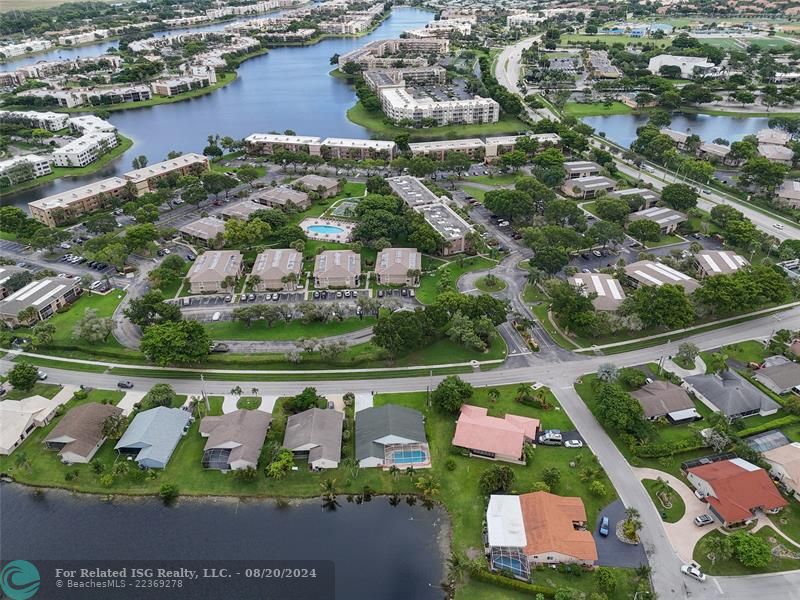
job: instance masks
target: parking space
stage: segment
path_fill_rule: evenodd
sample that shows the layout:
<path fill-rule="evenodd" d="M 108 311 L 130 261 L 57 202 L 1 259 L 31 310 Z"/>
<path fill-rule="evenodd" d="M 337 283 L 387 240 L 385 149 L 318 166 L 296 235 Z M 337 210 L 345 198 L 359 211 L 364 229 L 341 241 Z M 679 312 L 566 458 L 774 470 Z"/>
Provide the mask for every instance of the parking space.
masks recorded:
<path fill-rule="evenodd" d="M 647 563 L 647 559 L 644 547 L 640 544 L 635 545 L 622 542 L 615 535 L 617 523 L 625 519 L 625 507 L 621 500 L 617 500 L 601 510 L 597 518 L 592 531 L 598 554 L 598 565 L 605 566 L 634 568 Z M 609 518 L 609 533 L 606 537 L 599 534 L 599 523 L 604 516 Z"/>

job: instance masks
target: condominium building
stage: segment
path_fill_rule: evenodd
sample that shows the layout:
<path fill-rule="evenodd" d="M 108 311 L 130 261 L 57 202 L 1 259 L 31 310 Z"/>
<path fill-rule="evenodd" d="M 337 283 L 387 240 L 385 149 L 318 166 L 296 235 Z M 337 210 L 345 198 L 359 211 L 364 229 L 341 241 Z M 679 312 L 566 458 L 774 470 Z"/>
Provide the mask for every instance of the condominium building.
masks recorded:
<path fill-rule="evenodd" d="M 623 199 L 629 202 L 632 197 L 637 196 L 642 199 L 643 203 L 639 208 L 649 208 L 655 205 L 659 201 L 661 197 L 659 193 L 650 189 L 640 188 L 627 188 L 627 189 L 610 192 L 608 195 L 613 198 Z"/>
<path fill-rule="evenodd" d="M 305 191 L 297 190 L 287 186 L 279 186 L 274 188 L 264 188 L 256 192 L 249 197 L 252 201 L 271 208 L 306 210 L 312 205 L 308 195 Z"/>
<path fill-rule="evenodd" d="M 89 103 L 93 105 L 113 104 L 122 103 L 146 101 L 152 99 L 152 93 L 148 85 L 140 84 L 133 84 L 135 85 L 105 88 L 93 88 L 85 90 L 81 90 L 81 95 Z"/>
<path fill-rule="evenodd" d="M 791 208 L 800 208 L 800 181 L 788 179 L 787 178 L 777 190 L 777 200 L 779 204 Z"/>
<path fill-rule="evenodd" d="M 785 131 L 777 129 L 765 128 L 756 133 L 758 144 L 770 144 L 784 146 L 788 144 L 792 139 L 792 135 Z"/>
<path fill-rule="evenodd" d="M 449 153 L 454 152 L 462 153 L 476 160 L 483 160 L 486 148 L 484 142 L 480 139 L 472 139 L 450 140 L 415 143 L 408 144 L 413 156 L 417 156 L 422 155 L 431 157 L 435 160 L 444 160 Z"/>
<path fill-rule="evenodd" d="M 361 272 L 360 256 L 351 250 L 326 250 L 316 256 L 313 274 L 315 287 L 320 289 L 331 288 L 352 288 L 358 286 Z"/>
<path fill-rule="evenodd" d="M 110 33 L 108 29 L 96 29 L 94 30 L 75 34 L 59 36 L 58 41 L 59 45 L 66 46 L 75 46 L 83 44 L 94 43 L 109 36 Z"/>
<path fill-rule="evenodd" d="M 312 155 L 319 156 L 322 141 L 319 137 L 253 133 L 245 138 L 245 146 L 247 154 L 262 155 L 270 155 L 283 150 L 291 152 L 302 152 Z"/>
<path fill-rule="evenodd" d="M 52 42 L 48 40 L 27 39 L 15 44 L 8 44 L 0 45 L 0 54 L 7 58 L 18 56 L 29 53 L 44 51 L 52 47 Z"/>
<path fill-rule="evenodd" d="M 537 142 L 538 146 L 542 148 L 559 145 L 561 141 L 561 137 L 557 134 L 553 133 L 543 133 L 541 134 L 533 134 L 528 136 L 508 136 L 488 137 L 484 139 L 485 149 L 485 159 L 487 163 L 493 162 L 504 154 L 513 151 L 516 147 L 517 142 L 520 138 L 525 137 L 529 138 Z"/>
<path fill-rule="evenodd" d="M 440 56 L 447 53 L 449 46 L 449 40 L 445 38 L 424 38 L 418 39 L 406 38 L 378 40 L 371 42 L 362 47 L 342 55 L 337 60 L 340 69 L 350 62 L 354 62 L 366 68 L 385 67 L 394 67 L 399 60 L 405 66 L 427 66 L 427 55 Z"/>
<path fill-rule="evenodd" d="M 659 286 L 667 284 L 676 285 L 683 287 L 686 293 L 690 293 L 697 289 L 701 285 L 696 280 L 687 275 L 668 266 L 658 262 L 647 260 L 642 260 L 627 265 L 623 268 L 631 286 L 638 287 L 641 285 L 648 286 Z"/>
<path fill-rule="evenodd" d="M 595 295 L 592 301 L 594 308 L 601 311 L 616 311 L 625 299 L 625 293 L 619 281 L 610 275 L 602 273 L 577 273 L 569 278 L 569 282 L 586 296 Z"/>
<path fill-rule="evenodd" d="M 152 92 L 158 95 L 169 97 L 190 91 L 200 89 L 211 86 L 217 81 L 214 69 L 209 69 L 205 75 L 190 75 L 154 81 L 151 85 Z"/>
<path fill-rule="evenodd" d="M 683 150 L 687 149 L 687 144 L 690 134 L 674 130 L 667 128 L 662 128 L 658 131 L 663 135 L 665 135 L 671 139 L 678 149 Z"/>
<path fill-rule="evenodd" d="M 435 194 L 416 177 L 403 175 L 389 178 L 386 179 L 393 192 L 405 202 L 409 207 L 414 208 L 431 204 L 438 204 L 442 200 Z"/>
<path fill-rule="evenodd" d="M 465 252 L 469 247 L 468 235 L 474 231 L 471 225 L 447 205 L 440 203 L 414 207 L 416 211 L 422 214 L 426 221 L 439 235 L 444 241 L 442 252 L 444 256 Z"/>
<path fill-rule="evenodd" d="M 179 231 L 184 238 L 190 241 L 198 243 L 202 243 L 208 246 L 216 244 L 221 240 L 225 230 L 225 225 L 223 220 L 212 217 L 204 217 L 180 227 Z"/>
<path fill-rule="evenodd" d="M 20 123 L 25 124 L 33 128 L 41 128 L 50 131 L 58 131 L 68 126 L 69 118 L 66 114 L 51 112 L 25 111 L 0 111 L 0 121 L 8 123 Z"/>
<path fill-rule="evenodd" d="M 102 208 L 110 208 L 113 199 L 122 196 L 129 181 L 119 177 L 113 177 L 33 201 L 28 204 L 31 217 L 51 227 L 57 226 L 76 218 Z"/>
<path fill-rule="evenodd" d="M 43 157 L 32 154 L 6 159 L 8 160 L 0 161 L 0 188 L 5 181 L 9 186 L 13 185 L 52 173 L 51 160 L 47 157 Z"/>
<path fill-rule="evenodd" d="M 419 274 L 421 270 L 421 255 L 415 248 L 397 248 L 389 247 L 378 253 L 375 264 L 375 274 L 380 285 L 392 285 L 415 286 L 419 284 Z"/>
<path fill-rule="evenodd" d="M 89 165 L 111 149 L 118 145 L 118 138 L 114 132 L 93 131 L 78 138 L 57 149 L 53 153 L 54 165 L 61 167 L 83 167 Z"/>
<path fill-rule="evenodd" d="M 760 156 L 774 162 L 788 166 L 793 163 L 794 151 L 790 148 L 772 144 L 759 144 L 757 150 Z"/>
<path fill-rule="evenodd" d="M 595 162 L 589 161 L 566 161 L 563 165 L 567 175 L 568 180 L 600 175 L 601 166 Z"/>
<path fill-rule="evenodd" d="M 116 132 L 118 128 L 109 122 L 94 115 L 83 115 L 69 118 L 69 126 L 71 130 L 82 134 L 94 132 Z"/>
<path fill-rule="evenodd" d="M 593 198 L 604 193 L 608 193 L 614 191 L 617 185 L 616 181 L 603 176 L 589 176 L 573 179 L 567 179 L 562 186 L 561 190 L 565 194 L 572 197 L 585 198 Z"/>
<path fill-rule="evenodd" d="M 247 221 L 253 213 L 265 209 L 262 205 L 252 201 L 252 200 L 248 199 L 225 205 L 218 213 L 226 220 L 231 218 L 243 221 Z"/>
<path fill-rule="evenodd" d="M 506 16 L 506 25 L 510 28 L 527 28 L 538 24 L 545 21 L 546 17 L 537 14 L 523 13 Z"/>
<path fill-rule="evenodd" d="M 316 192 L 323 198 L 333 197 L 339 193 L 341 185 L 337 179 L 312 174 L 308 174 L 293 181 L 291 185 L 297 189 L 312 191 Z"/>
<path fill-rule="evenodd" d="M 21 92 L 17 96 L 38 98 L 42 99 L 45 104 L 55 104 L 60 107 L 73 108 L 85 104 L 85 99 L 78 90 L 64 89 L 34 89 Z"/>
<path fill-rule="evenodd" d="M 695 255 L 699 277 L 705 277 L 733 273 L 749 265 L 749 263 L 744 257 L 739 255 L 732 251 L 703 250 Z"/>
<path fill-rule="evenodd" d="M 421 126 L 424 120 L 434 120 L 438 126 L 450 124 L 475 123 L 493 123 L 499 121 L 500 106 L 494 99 L 477 96 L 470 99 L 458 100 L 438 100 L 426 95 L 415 94 L 404 88 L 388 88 L 380 90 L 380 98 L 383 111 L 388 118 L 395 122 L 411 121 L 415 126 Z"/>
<path fill-rule="evenodd" d="M 324 159 L 351 159 L 358 160 L 371 159 L 390 160 L 394 158 L 396 147 L 396 142 L 390 141 L 363 139 L 335 138 L 327 138 L 322 142 L 321 149 L 321 154 Z"/>
<path fill-rule="evenodd" d="M 688 219 L 685 214 L 666 207 L 652 207 L 632 213 L 629 217 L 630 222 L 645 220 L 656 223 L 659 227 L 662 234 L 667 235 L 672 234 L 677 228 L 679 224 L 684 222 Z"/>
<path fill-rule="evenodd" d="M 363 75 L 366 83 L 373 91 L 391 87 L 403 87 L 407 85 L 441 85 L 446 83 L 446 70 L 438 65 L 427 67 L 415 67 L 366 70 Z"/>
<path fill-rule="evenodd" d="M 699 147 L 698 152 L 698 156 L 703 159 L 721 163 L 730 166 L 739 166 L 744 162 L 743 159 L 732 158 L 730 155 L 731 149 L 730 147 L 725 145 L 707 142 L 703 142 Z"/>
<path fill-rule="evenodd" d="M 135 184 L 138 196 L 156 190 L 158 181 L 168 176 L 183 176 L 193 174 L 199 174 L 209 169 L 209 162 L 207 157 L 194 153 L 187 153 L 173 159 L 169 159 L 164 161 L 125 173 L 124 177 Z"/>
<path fill-rule="evenodd" d="M 0 320 L 8 327 L 26 326 L 48 318 L 58 310 L 74 301 L 82 292 L 79 279 L 53 277 L 34 281 L 0 301 Z"/>
<path fill-rule="evenodd" d="M 670 55 L 663 54 L 653 57 L 649 60 L 648 69 L 652 74 L 660 75 L 662 67 L 678 67 L 680 70 L 680 77 L 686 79 L 691 79 L 697 76 L 702 76 L 713 75 L 717 73 L 717 67 L 705 57 L 694 57 Z"/>
<path fill-rule="evenodd" d="M 241 253 L 237 250 L 209 250 L 199 255 L 192 265 L 187 275 L 190 283 L 190 291 L 195 294 L 208 293 L 229 292 L 234 289 L 236 280 L 243 274 L 243 263 Z"/>
<path fill-rule="evenodd" d="M 301 253 L 292 249 L 269 249 L 262 252 L 256 257 L 250 277 L 258 276 L 259 280 L 254 286 L 255 291 L 261 292 L 271 290 L 277 290 L 294 291 L 297 287 L 303 267 L 303 257 Z"/>

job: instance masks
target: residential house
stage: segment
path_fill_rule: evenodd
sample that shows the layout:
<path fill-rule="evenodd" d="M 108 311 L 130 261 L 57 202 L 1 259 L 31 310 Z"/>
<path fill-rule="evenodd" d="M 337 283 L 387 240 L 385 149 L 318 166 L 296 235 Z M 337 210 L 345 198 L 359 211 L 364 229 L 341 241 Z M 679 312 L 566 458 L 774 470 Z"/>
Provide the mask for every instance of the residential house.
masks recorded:
<path fill-rule="evenodd" d="M 243 261 L 241 253 L 237 250 L 229 250 L 213 251 L 209 250 L 198 256 L 192 265 L 187 275 L 190 283 L 190 291 L 195 294 L 208 293 L 229 292 L 233 290 L 237 280 L 243 273 Z"/>
<path fill-rule="evenodd" d="M 780 406 L 765 394 L 733 370 L 726 370 L 718 374 L 709 374 L 688 376 L 684 380 L 688 390 L 694 393 L 696 397 L 713 410 L 722 414 L 730 420 L 756 415 L 765 416 L 773 414 L 779 410 Z"/>
<path fill-rule="evenodd" d="M 62 461 L 67 464 L 78 463 L 88 463 L 103 444 L 106 438 L 103 432 L 104 423 L 109 417 L 122 415 L 122 409 L 112 405 L 93 402 L 74 407 L 65 414 L 45 439 L 44 444 L 48 450 L 58 451 Z"/>
<path fill-rule="evenodd" d="M 164 469 L 178 443 L 188 428 L 192 420 L 191 412 L 180 408 L 171 408 L 161 406 L 137 413 L 121 438 L 115 446 L 119 454 L 137 462 L 140 467 Z"/>
<path fill-rule="evenodd" d="M 602 273 L 577 273 L 567 279 L 572 285 L 580 290 L 582 294 L 586 296 L 591 295 L 595 296 L 592 300 L 593 305 L 596 310 L 605 311 L 616 311 L 625 299 L 626 295 L 619 281 L 610 275 Z"/>
<path fill-rule="evenodd" d="M 695 255 L 699 276 L 702 278 L 716 275 L 733 273 L 745 267 L 749 264 L 745 258 L 732 251 L 703 250 Z"/>
<path fill-rule="evenodd" d="M 392 465 L 402 470 L 410 467 L 417 468 L 429 468 L 431 464 L 430 452 L 426 435 L 423 415 L 418 411 L 394 404 L 388 404 L 378 407 L 369 407 L 357 412 L 355 426 L 355 456 L 361 467 L 381 467 L 387 471 Z"/>
<path fill-rule="evenodd" d="M 316 255 L 313 274 L 315 287 L 320 289 L 331 288 L 349 288 L 358 287 L 361 270 L 360 256 L 351 250 L 327 250 Z"/>
<path fill-rule="evenodd" d="M 712 162 L 717 162 L 729 166 L 739 166 L 744 162 L 743 159 L 735 158 L 730 155 L 731 150 L 730 146 L 719 144 L 704 142 L 699 147 L 698 152 L 698 156 L 702 159 L 708 160 Z"/>
<path fill-rule="evenodd" d="M 250 276 L 258 276 L 259 280 L 254 286 L 254 290 L 260 292 L 272 290 L 294 291 L 300 279 L 303 263 L 303 257 L 301 253 L 292 249 L 267 249 L 257 256 Z"/>
<path fill-rule="evenodd" d="M 792 135 L 785 131 L 778 129 L 766 128 L 757 132 L 756 137 L 759 144 L 770 144 L 774 145 L 785 146 L 792 141 Z"/>
<path fill-rule="evenodd" d="M 763 452 L 762 458 L 770 464 L 770 471 L 771 475 L 780 481 L 793 495 L 796 500 L 800 501 L 800 443 L 794 442 Z"/>
<path fill-rule="evenodd" d="M 344 414 L 336 410 L 313 408 L 288 417 L 283 446 L 292 451 L 296 458 L 306 458 L 311 469 L 334 469 L 338 467 L 341 457 L 342 434 Z"/>
<path fill-rule="evenodd" d="M 519 495 L 491 495 L 486 513 L 486 551 L 489 556 L 490 568 L 494 571 L 511 571 L 514 576 L 525 580 L 529 578 L 531 567 L 552 564 L 576 564 L 589 567 L 597 564 L 598 556 L 596 545 L 591 532 L 587 528 L 587 514 L 582 500 L 578 497 L 564 497 L 542 491 Z"/>
<path fill-rule="evenodd" d="M 225 224 L 223 220 L 213 217 L 204 217 L 182 226 L 178 230 L 184 239 L 194 243 L 202 244 L 208 247 L 216 246 L 221 247 L 225 229 Z"/>
<path fill-rule="evenodd" d="M 26 325 L 30 325 L 38 321 L 47 319 L 60 309 L 74 302 L 82 292 L 80 280 L 71 278 L 49 277 L 33 281 L 0 301 L 0 319 L 6 326 L 11 328 Z"/>
<path fill-rule="evenodd" d="M 456 426 L 455 434 L 452 441 L 453 445 L 468 450 L 471 456 L 521 464 L 525 464 L 526 460 L 524 449 L 525 443 L 534 444 L 540 424 L 538 419 L 509 414 L 502 418 L 489 416 L 487 408 L 463 404 Z"/>
<path fill-rule="evenodd" d="M 670 382 L 661 380 L 655 380 L 632 392 L 630 394 L 642 406 L 644 417 L 652 421 L 665 416 L 672 424 L 697 420 L 701 418 L 696 409 L 693 401 L 684 389 Z"/>
<path fill-rule="evenodd" d="M 708 503 L 709 511 L 726 526 L 750 522 L 758 512 L 776 513 L 788 503 L 781 495 L 765 470 L 740 458 L 735 458 L 692 467 L 686 470 L 686 476 L 689 482 Z"/>
<path fill-rule="evenodd" d="M 422 268 L 421 261 L 422 255 L 414 248 L 400 248 L 388 247 L 378 253 L 375 264 L 375 274 L 380 285 L 392 285 L 415 286 L 419 284 L 419 275 Z"/>
<path fill-rule="evenodd" d="M 629 283 L 632 287 L 637 287 L 641 285 L 650 286 L 659 286 L 667 284 L 678 285 L 684 288 L 687 294 L 692 292 L 700 286 L 699 282 L 685 274 L 659 262 L 647 260 L 641 260 L 627 265 L 623 267 Z"/>
<path fill-rule="evenodd" d="M 272 188 L 264 188 L 256 192 L 250 196 L 251 200 L 259 204 L 272 208 L 279 208 L 285 210 L 289 209 L 301 211 L 306 210 L 312 205 L 309 196 L 305 191 L 297 190 L 287 186 L 279 186 Z"/>
<path fill-rule="evenodd" d="M 800 181 L 787 179 L 782 184 L 778 189 L 776 193 L 778 203 L 789 208 L 800 209 Z"/>
<path fill-rule="evenodd" d="M 576 179 L 567 179 L 562 186 L 561 191 L 568 196 L 586 199 L 590 199 L 602 194 L 613 192 L 617 187 L 617 182 L 604 176 L 587 176 Z"/>
<path fill-rule="evenodd" d="M 776 394 L 788 394 L 794 388 L 800 389 L 800 364 L 788 361 L 777 365 L 759 369 L 754 372 L 754 378 L 760 383 Z"/>
<path fill-rule="evenodd" d="M 228 471 L 251 468 L 255 469 L 272 419 L 271 414 L 264 411 L 239 409 L 230 413 L 217 416 L 207 416 L 202 419 L 199 426 L 200 435 L 207 439 L 204 449 L 201 463 L 204 468 Z"/>
<path fill-rule="evenodd" d="M 340 192 L 340 183 L 337 179 L 311 174 L 307 174 L 292 182 L 292 186 L 296 188 L 319 193 L 323 199 L 335 196 Z"/>
<path fill-rule="evenodd" d="M 634 222 L 642 220 L 646 220 L 654 222 L 659 226 L 662 235 L 668 235 L 675 232 L 679 224 L 684 222 L 688 219 L 685 214 L 666 207 L 653 207 L 632 213 L 629 217 L 630 222 Z"/>
<path fill-rule="evenodd" d="M 757 150 L 760 156 L 773 162 L 789 166 L 792 166 L 794 154 L 793 150 L 784 146 L 780 146 L 772 144 L 759 144 Z"/>
<path fill-rule="evenodd" d="M 59 405 L 55 402 L 40 395 L 36 395 L 20 400 L 6 400 L 0 401 L 0 455 L 9 455 L 38 427 L 42 427 L 49 423 L 55 415 Z"/>

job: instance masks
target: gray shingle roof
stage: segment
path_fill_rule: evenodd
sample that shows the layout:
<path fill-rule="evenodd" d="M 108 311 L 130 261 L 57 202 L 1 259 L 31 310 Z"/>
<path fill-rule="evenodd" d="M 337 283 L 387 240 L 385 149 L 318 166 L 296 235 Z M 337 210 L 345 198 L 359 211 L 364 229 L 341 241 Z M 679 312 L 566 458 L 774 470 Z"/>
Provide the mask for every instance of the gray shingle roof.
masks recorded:
<path fill-rule="evenodd" d="M 358 412 L 356 420 L 356 459 L 360 460 L 370 457 L 384 458 L 384 449 L 382 444 L 375 443 L 374 441 L 390 435 L 401 437 L 421 443 L 427 443 L 425 432 L 423 415 L 418 411 L 397 405 L 390 404 L 379 407 L 371 407 Z"/>
<path fill-rule="evenodd" d="M 343 413 L 335 410 L 324 410 L 316 407 L 288 417 L 283 446 L 291 450 L 310 444 L 316 445 L 309 453 L 309 463 L 321 458 L 337 462 L 341 460 L 341 449 L 343 418 Z"/>
<path fill-rule="evenodd" d="M 188 424 L 192 415 L 187 411 L 177 408 L 157 407 L 137 414 L 115 447 L 115 449 L 127 448 L 132 449 L 141 448 L 136 458 L 137 462 L 154 466 L 158 465 L 165 466 L 183 434 L 184 427 Z"/>
<path fill-rule="evenodd" d="M 766 385 L 771 385 L 771 387 L 781 390 L 787 390 L 795 386 L 800 385 L 800 364 L 791 362 L 785 363 L 760 369 L 755 374 L 755 378 Z"/>
<path fill-rule="evenodd" d="M 258 460 L 272 418 L 270 413 L 258 410 L 248 410 L 240 409 L 230 413 L 219 416 L 206 416 L 201 422 L 199 428 L 201 434 L 207 434 L 208 438 L 204 448 L 204 452 L 210 449 L 219 448 L 230 448 L 229 463 L 241 460 L 255 464 Z"/>
<path fill-rule="evenodd" d="M 685 380 L 714 405 L 726 416 L 734 416 L 753 410 L 764 411 L 777 410 L 780 406 L 734 371 L 727 370 L 718 375 L 699 375 L 686 377 Z"/>

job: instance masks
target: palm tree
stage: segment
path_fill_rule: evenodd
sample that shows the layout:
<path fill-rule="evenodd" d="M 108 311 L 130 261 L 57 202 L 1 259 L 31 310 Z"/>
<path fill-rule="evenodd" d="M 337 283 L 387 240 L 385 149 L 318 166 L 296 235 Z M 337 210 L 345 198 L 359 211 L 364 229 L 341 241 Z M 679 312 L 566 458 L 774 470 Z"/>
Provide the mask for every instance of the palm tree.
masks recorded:
<path fill-rule="evenodd" d="M 400 469 L 395 465 L 391 465 L 388 471 L 395 480 L 400 472 Z"/>
<path fill-rule="evenodd" d="M 432 474 L 425 474 L 416 481 L 415 486 L 421 493 L 424 500 L 434 500 L 439 494 L 439 484 Z"/>
<path fill-rule="evenodd" d="M 532 388 L 530 384 L 526 383 L 521 383 L 517 388 L 517 392 L 515 398 L 518 401 L 528 398 L 532 393 Z"/>
<path fill-rule="evenodd" d="M 415 470 L 413 466 L 408 466 L 405 471 L 405 472 L 409 477 L 413 477 Z"/>
<path fill-rule="evenodd" d="M 252 395 L 258 395 L 259 389 L 256 387 L 252 387 L 251 390 Z"/>
<path fill-rule="evenodd" d="M 456 582 L 460 583 L 463 579 L 465 573 L 467 569 L 469 562 L 463 554 L 452 550 L 447 560 L 448 573 Z"/>
<path fill-rule="evenodd" d="M 329 510 L 335 510 L 339 505 L 337 500 L 336 481 L 335 479 L 328 478 L 321 482 L 320 485 L 322 492 L 323 507 Z"/>
<path fill-rule="evenodd" d="M 500 391 L 496 388 L 492 388 L 488 390 L 487 394 L 490 401 L 490 402 L 495 403 L 499 400 L 500 396 Z"/>
<path fill-rule="evenodd" d="M 256 289 L 258 285 L 262 282 L 262 278 L 259 275 L 255 274 L 254 275 L 250 275 L 248 282 L 252 285 L 253 289 Z"/>
<path fill-rule="evenodd" d="M 231 389 L 230 391 L 230 395 L 241 396 L 243 392 L 242 388 L 238 385 L 237 385 Z"/>
<path fill-rule="evenodd" d="M 355 459 L 351 457 L 346 457 L 342 462 L 342 467 L 350 471 L 352 479 L 356 479 L 358 474 L 359 468 L 359 463 Z"/>
<path fill-rule="evenodd" d="M 223 287 L 229 290 L 235 287 L 236 283 L 236 279 L 233 275 L 229 275 L 224 278 L 223 283 Z"/>

